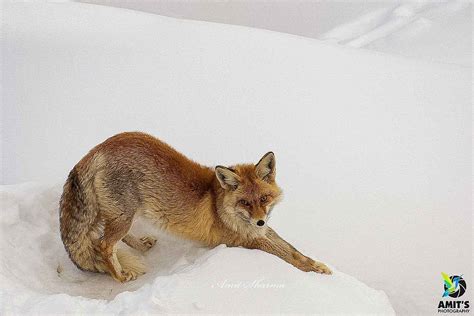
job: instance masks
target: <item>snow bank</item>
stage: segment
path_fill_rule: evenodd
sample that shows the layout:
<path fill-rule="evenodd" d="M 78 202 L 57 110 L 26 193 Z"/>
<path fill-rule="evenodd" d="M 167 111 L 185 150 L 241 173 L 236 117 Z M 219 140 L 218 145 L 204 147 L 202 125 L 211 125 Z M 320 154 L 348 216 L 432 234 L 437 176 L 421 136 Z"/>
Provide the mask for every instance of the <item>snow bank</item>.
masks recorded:
<path fill-rule="evenodd" d="M 470 1 L 462 0 L 438 1 L 429 0 L 355 1 L 300 1 L 296 4 L 290 1 L 274 1 L 269 3 L 260 1 L 241 1 L 223 2 L 215 1 L 171 2 L 139 0 L 132 1 L 122 0 L 75 0 L 80 2 L 119 7 L 173 17 L 247 26 L 299 35 L 349 46 L 364 48 L 401 56 L 460 65 L 468 67 L 472 64 L 472 6 Z"/>
<path fill-rule="evenodd" d="M 146 312 L 205 313 L 276 313 L 280 312 L 325 313 L 394 314 L 385 293 L 368 287 L 354 278 L 337 271 L 331 276 L 302 272 L 273 256 L 259 251 L 221 246 L 210 250 L 160 234 L 158 245 L 144 256 L 150 271 L 135 281 L 125 284 L 118 284 L 108 276 L 79 271 L 68 259 L 59 237 L 57 205 L 61 191 L 61 186 L 48 187 L 29 184 L 2 187 L 0 193 L 2 212 L 0 219 L 2 234 L 1 245 L 2 261 L 0 273 L 2 281 L 1 313 L 91 313 L 95 312 L 137 314 Z M 133 228 L 136 231 L 152 230 L 143 224 Z"/>
<path fill-rule="evenodd" d="M 408 1 L 400 3 L 386 3 L 386 8 L 379 8 L 363 15 L 347 23 L 338 26 L 317 38 L 325 40 L 354 47 L 362 47 L 392 54 L 440 62 L 457 64 L 467 67 L 472 67 L 472 5 L 469 1 L 459 0 L 452 1 Z"/>

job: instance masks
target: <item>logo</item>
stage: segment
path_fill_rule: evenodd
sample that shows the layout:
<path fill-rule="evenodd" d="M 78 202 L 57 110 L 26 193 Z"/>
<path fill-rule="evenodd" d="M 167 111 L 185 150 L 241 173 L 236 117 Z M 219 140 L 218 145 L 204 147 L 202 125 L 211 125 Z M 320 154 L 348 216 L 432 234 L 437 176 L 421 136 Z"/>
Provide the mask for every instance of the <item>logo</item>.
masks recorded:
<path fill-rule="evenodd" d="M 462 275 L 454 275 L 450 276 L 442 271 L 441 274 L 444 282 L 443 285 L 444 291 L 442 295 L 442 299 L 438 302 L 438 313 L 464 313 L 469 314 L 470 310 L 470 302 L 467 300 L 462 300 L 458 299 L 466 292 L 467 288 L 467 284 Z"/>
<path fill-rule="evenodd" d="M 447 296 L 455 298 L 461 297 L 465 292 L 467 287 L 466 282 L 462 277 L 462 275 L 460 276 L 455 275 L 451 276 L 449 276 L 445 273 L 442 272 L 441 274 L 444 280 L 444 292 L 442 296 L 443 297 L 447 297 Z"/>

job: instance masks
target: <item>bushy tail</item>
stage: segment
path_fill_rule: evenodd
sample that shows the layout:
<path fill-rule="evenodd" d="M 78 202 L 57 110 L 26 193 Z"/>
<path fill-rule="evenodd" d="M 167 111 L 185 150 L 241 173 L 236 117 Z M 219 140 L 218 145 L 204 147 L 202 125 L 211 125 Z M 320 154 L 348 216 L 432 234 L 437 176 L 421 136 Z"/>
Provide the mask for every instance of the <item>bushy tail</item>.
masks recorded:
<path fill-rule="evenodd" d="M 94 248 L 90 234 L 96 224 L 97 225 L 96 221 L 98 212 L 98 208 L 93 190 L 93 185 L 89 179 L 87 184 L 82 182 L 76 168 L 73 168 L 69 175 L 64 187 L 60 202 L 60 228 L 61 238 L 70 258 L 77 267 L 83 270 L 98 272 L 104 272 L 105 268 Z"/>

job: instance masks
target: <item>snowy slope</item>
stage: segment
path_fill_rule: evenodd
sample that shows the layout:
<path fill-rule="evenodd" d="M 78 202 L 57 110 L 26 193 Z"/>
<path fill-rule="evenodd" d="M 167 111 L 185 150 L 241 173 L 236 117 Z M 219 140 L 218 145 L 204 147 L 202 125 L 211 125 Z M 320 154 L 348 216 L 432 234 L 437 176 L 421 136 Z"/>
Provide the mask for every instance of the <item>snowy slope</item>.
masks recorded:
<path fill-rule="evenodd" d="M 387 53 L 433 61 L 456 64 L 468 67 L 472 67 L 472 3 L 464 0 L 454 0 L 450 1 L 409 1 L 386 3 L 386 7 L 373 10 L 318 36 L 319 39 L 354 47 L 370 49 Z"/>
<path fill-rule="evenodd" d="M 445 0 L 441 1 L 425 0 L 346 1 L 203 1 L 190 1 L 108 0 L 77 0 L 75 1 L 125 8 L 173 17 L 246 26 L 293 34 L 328 41 L 342 45 L 379 51 L 394 55 L 446 63 L 451 63 L 468 67 L 472 64 L 472 1 L 464 0 Z"/>
<path fill-rule="evenodd" d="M 0 242 L 2 255 L 1 273 L 2 285 L 1 314 L 10 313 L 116 313 L 136 314 L 149 313 L 279 313 L 283 312 L 318 313 L 360 313 L 394 314 L 393 310 L 385 294 L 368 287 L 354 278 L 337 271 L 331 276 L 326 276 L 301 272 L 275 257 L 259 251 L 221 246 L 210 250 L 165 236 L 159 236 L 158 245 L 145 255 L 150 271 L 136 281 L 121 285 L 104 275 L 81 272 L 67 258 L 59 237 L 57 208 L 61 187 L 47 187 L 29 184 L 10 186 L 3 186 L 0 191 L 3 211 L 0 221 L 3 237 Z M 144 232 L 147 226 L 137 227 L 133 230 Z"/>
<path fill-rule="evenodd" d="M 464 274 L 469 280 L 471 273 L 471 71 L 467 68 L 416 61 L 347 48 L 335 47 L 318 41 L 272 32 L 225 25 L 179 20 L 125 10 L 82 4 L 18 4 L 4 6 L 2 38 L 3 67 L 2 132 L 2 184 L 29 181 L 62 183 L 71 167 L 94 145 L 115 133 L 126 130 L 142 130 L 160 137 L 194 160 L 210 165 L 255 161 L 268 150 L 273 150 L 277 156 L 278 181 L 285 191 L 285 200 L 275 211 L 270 225 L 303 251 L 387 293 L 397 312 L 432 313 L 439 299 L 441 271 Z M 49 199 L 51 213 L 59 192 L 54 190 Z M 21 222 L 11 221 L 20 230 L 25 230 L 23 214 Z M 41 219 L 41 209 L 33 209 L 34 219 Z M 14 211 L 5 211 L 4 218 L 15 217 Z M 53 234 L 44 223 L 42 233 Z M 54 272 L 56 264 L 46 266 Z M 21 234 L 12 236 L 21 241 Z"/>

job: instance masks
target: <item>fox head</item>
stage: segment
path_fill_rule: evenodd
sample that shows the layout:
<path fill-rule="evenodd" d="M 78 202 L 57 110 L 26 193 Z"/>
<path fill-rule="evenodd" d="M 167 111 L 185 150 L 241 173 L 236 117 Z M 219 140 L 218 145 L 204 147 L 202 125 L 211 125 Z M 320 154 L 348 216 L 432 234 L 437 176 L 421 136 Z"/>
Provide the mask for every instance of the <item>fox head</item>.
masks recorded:
<path fill-rule="evenodd" d="M 276 204 L 281 198 L 282 192 L 275 182 L 276 170 L 276 162 L 274 152 L 267 152 L 260 160 L 257 164 L 242 164 L 231 167 L 216 166 L 215 173 L 220 185 L 223 189 L 222 205 L 219 209 L 219 215 L 225 224 L 230 227 L 235 231 L 247 232 L 253 231 L 259 234 L 263 234 L 270 214 Z"/>

